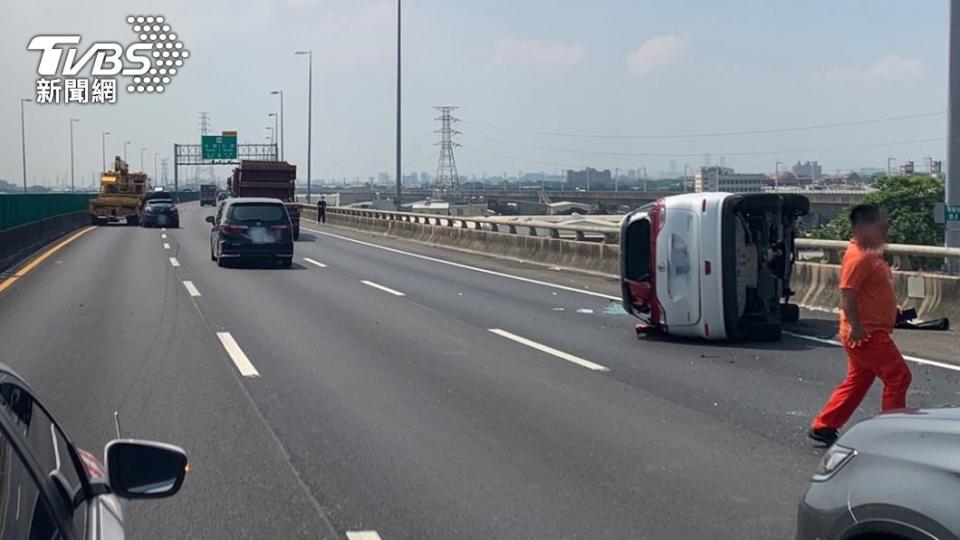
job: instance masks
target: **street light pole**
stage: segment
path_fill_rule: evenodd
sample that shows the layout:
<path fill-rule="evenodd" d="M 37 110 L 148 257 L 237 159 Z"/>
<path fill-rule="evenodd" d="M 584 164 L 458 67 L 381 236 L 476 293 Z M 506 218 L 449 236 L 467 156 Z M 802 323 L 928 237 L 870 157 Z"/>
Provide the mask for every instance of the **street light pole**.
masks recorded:
<path fill-rule="evenodd" d="M 124 162 L 127 162 L 127 147 L 130 143 L 130 141 L 124 141 L 123 146 L 124 153 L 123 156 Z M 127 165 L 129 166 L 128 162 Z"/>
<path fill-rule="evenodd" d="M 80 120 L 71 118 L 70 121 L 70 161 L 71 163 L 70 168 L 71 188 L 71 192 L 75 192 L 75 183 L 74 148 L 74 123 Z"/>
<path fill-rule="evenodd" d="M 280 95 L 280 148 L 281 160 L 285 161 L 284 142 L 284 116 L 283 93 L 283 90 L 273 91 L 272 90 L 271 95 Z"/>
<path fill-rule="evenodd" d="M 307 144 L 308 148 L 307 155 L 307 202 L 311 202 L 311 177 L 312 173 L 311 169 L 312 153 L 312 50 L 298 51 L 294 53 L 300 55 L 306 54 L 308 57 L 308 139 Z"/>
<path fill-rule="evenodd" d="M 102 169 L 101 173 L 106 171 L 105 156 L 105 137 L 111 134 L 111 132 L 105 131 L 102 134 Z"/>
<path fill-rule="evenodd" d="M 950 5 L 948 72 L 948 120 L 947 155 L 947 173 L 945 181 L 945 206 L 950 207 L 960 206 L 960 138 L 960 6 L 956 0 L 951 0 Z M 945 226 L 945 247 L 960 247 L 960 221 L 954 220 L 947 220 Z M 947 269 L 953 272 L 960 272 L 960 260 L 955 258 L 948 261 Z"/>
<path fill-rule="evenodd" d="M 140 150 L 141 163 L 140 172 L 142 172 L 145 170 L 144 167 L 144 152 L 146 149 L 146 147 L 141 147 Z"/>
<path fill-rule="evenodd" d="M 20 102 L 21 114 L 21 128 L 22 152 L 23 187 L 25 193 L 27 190 L 27 177 L 26 164 L 25 141 L 25 126 L 24 103 L 32 102 L 32 99 L 26 98 L 21 98 Z"/>
<path fill-rule="evenodd" d="M 159 182 L 157 165 L 158 161 L 159 152 L 155 152 L 154 155 L 154 173 L 153 177 L 154 179 L 154 183 Z"/>
<path fill-rule="evenodd" d="M 396 210 L 400 211 L 402 207 L 402 171 L 401 148 L 401 123 L 402 119 L 401 112 L 401 8 L 401 0 L 397 0 L 397 51 L 396 74 L 396 178 Z"/>

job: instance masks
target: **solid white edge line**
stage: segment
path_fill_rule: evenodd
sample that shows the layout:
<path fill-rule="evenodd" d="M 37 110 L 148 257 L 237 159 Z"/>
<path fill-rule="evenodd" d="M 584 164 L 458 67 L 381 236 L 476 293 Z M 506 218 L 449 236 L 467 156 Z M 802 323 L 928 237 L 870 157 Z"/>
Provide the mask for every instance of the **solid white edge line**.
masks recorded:
<path fill-rule="evenodd" d="M 192 281 L 188 280 L 184 280 L 183 283 L 184 286 L 192 297 L 197 297 L 201 296 L 199 291 Z"/>
<path fill-rule="evenodd" d="M 943 362 L 907 355 L 902 355 L 905 360 L 924 365 L 960 372 L 960 365 L 955 365 Z M 790 336 L 833 346 L 842 347 L 842 343 L 836 340 L 800 334 L 792 332 L 784 331 L 783 333 Z"/>
<path fill-rule="evenodd" d="M 321 268 L 325 268 L 328 266 L 325 264 L 310 258 L 304 257 L 303 260 L 309 263 L 317 266 Z"/>
<path fill-rule="evenodd" d="M 247 377 L 260 377 L 259 373 L 242 350 L 229 332 L 217 332 L 217 337 L 242 376 Z"/>
<path fill-rule="evenodd" d="M 302 227 L 303 230 L 332 237 L 370 247 L 446 265 L 482 273 L 561 290 L 613 300 L 622 301 L 621 297 L 614 296 L 601 293 L 552 283 L 491 270 L 481 268 L 414 253 L 354 239 L 330 233 Z"/>
<path fill-rule="evenodd" d="M 398 291 L 389 288 L 371 281 L 365 280 L 361 280 L 362 283 L 369 286 L 383 291 L 396 296 L 405 296 L 405 293 Z"/>
<path fill-rule="evenodd" d="M 169 259 L 170 263 L 173 267 L 179 267 L 180 265 L 179 261 L 174 257 L 170 257 Z"/>
<path fill-rule="evenodd" d="M 380 535 L 375 531 L 346 531 L 347 540 L 381 540 Z"/>
<path fill-rule="evenodd" d="M 500 336 L 526 346 L 557 357 L 585 368 L 596 371 L 609 371 L 609 368 L 539 343 L 522 337 L 501 329 L 491 328 L 489 331 Z"/>
<path fill-rule="evenodd" d="M 168 243 L 163 243 L 163 247 L 165 250 L 169 250 L 170 248 L 170 244 Z"/>

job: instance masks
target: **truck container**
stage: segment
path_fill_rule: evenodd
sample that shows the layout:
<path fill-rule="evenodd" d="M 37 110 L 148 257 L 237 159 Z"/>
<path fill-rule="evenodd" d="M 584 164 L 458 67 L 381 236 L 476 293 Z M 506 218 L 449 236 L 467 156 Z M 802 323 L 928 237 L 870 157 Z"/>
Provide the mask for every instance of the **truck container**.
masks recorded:
<path fill-rule="evenodd" d="M 200 186 L 199 203 L 201 207 L 208 205 L 212 206 L 216 206 L 217 202 L 217 196 L 218 188 L 216 184 L 205 184 Z"/>
<path fill-rule="evenodd" d="M 302 205 L 296 200 L 296 166 L 283 161 L 266 161 L 242 160 L 240 166 L 234 169 L 233 174 L 229 180 L 231 196 L 236 197 L 261 197 L 278 199 L 284 202 L 292 223 L 294 240 L 299 239 L 300 227 L 300 218 Z"/>

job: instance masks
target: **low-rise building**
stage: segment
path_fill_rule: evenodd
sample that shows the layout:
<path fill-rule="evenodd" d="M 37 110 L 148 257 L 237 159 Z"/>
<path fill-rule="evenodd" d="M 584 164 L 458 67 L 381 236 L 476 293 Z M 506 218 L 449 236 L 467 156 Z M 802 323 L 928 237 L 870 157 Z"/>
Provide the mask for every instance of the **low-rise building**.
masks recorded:
<path fill-rule="evenodd" d="M 744 193 L 761 192 L 766 178 L 765 174 L 755 173 L 736 173 L 732 168 L 716 166 L 700 167 L 695 177 L 695 192 L 719 192 Z"/>

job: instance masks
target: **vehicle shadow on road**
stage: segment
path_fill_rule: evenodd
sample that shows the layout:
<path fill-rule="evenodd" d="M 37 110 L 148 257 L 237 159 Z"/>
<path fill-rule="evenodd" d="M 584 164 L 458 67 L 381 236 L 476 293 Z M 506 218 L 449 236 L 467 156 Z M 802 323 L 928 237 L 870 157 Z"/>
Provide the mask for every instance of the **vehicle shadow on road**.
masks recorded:
<path fill-rule="evenodd" d="M 249 269 L 264 270 L 307 270 L 307 268 L 295 262 L 291 266 L 290 268 L 282 268 L 278 262 L 270 260 L 263 261 L 255 260 L 250 261 L 231 261 L 225 266 L 222 268 L 231 269 L 241 269 L 245 270 Z"/>
<path fill-rule="evenodd" d="M 650 334 L 641 336 L 637 339 L 642 342 L 651 341 L 701 346 L 706 345 L 720 349 L 729 349 L 734 348 L 739 349 L 800 352 L 835 347 L 832 345 L 799 338 L 786 334 L 778 341 L 709 341 L 701 339 L 659 334 Z M 785 331 L 829 339 L 835 334 L 835 329 L 829 331 L 821 330 L 823 334 L 799 326 L 794 324 L 784 326 Z"/>
<path fill-rule="evenodd" d="M 313 235 L 301 232 L 299 238 L 295 241 L 298 242 L 304 242 L 311 243 L 316 241 L 316 237 Z"/>

